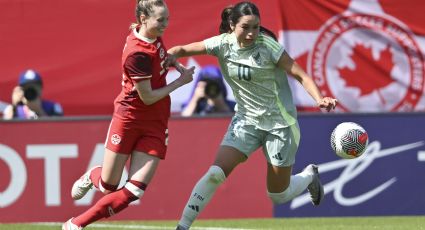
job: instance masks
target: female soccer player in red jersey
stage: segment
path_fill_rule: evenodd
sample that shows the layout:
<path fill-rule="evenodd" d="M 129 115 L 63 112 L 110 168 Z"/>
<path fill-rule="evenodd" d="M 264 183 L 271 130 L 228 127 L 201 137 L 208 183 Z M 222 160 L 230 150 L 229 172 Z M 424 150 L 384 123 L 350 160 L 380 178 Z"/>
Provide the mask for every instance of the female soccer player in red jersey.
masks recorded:
<path fill-rule="evenodd" d="M 122 57 L 122 91 L 114 101 L 114 112 L 107 136 L 103 165 L 91 169 L 74 183 L 71 194 L 74 200 L 80 199 L 91 189 L 93 185 L 105 194 L 97 203 L 81 215 L 70 219 L 62 226 L 62 230 L 73 230 L 82 229 L 86 226 L 102 218 L 109 217 L 123 210 L 132 202 L 142 197 L 147 186 L 153 177 L 160 160 L 165 158 L 167 146 L 168 131 L 167 125 L 170 114 L 170 93 L 176 89 L 192 81 L 194 68 L 186 69 L 173 59 L 169 59 L 161 37 L 168 24 L 169 13 L 166 3 L 162 0 L 138 0 L 136 7 L 137 24 L 133 24 L 125 45 Z M 168 85 L 166 81 L 167 66 L 174 66 L 182 75 Z M 124 167 L 128 159 L 130 159 L 130 166 L 128 180 L 122 189 L 117 189 Z"/>

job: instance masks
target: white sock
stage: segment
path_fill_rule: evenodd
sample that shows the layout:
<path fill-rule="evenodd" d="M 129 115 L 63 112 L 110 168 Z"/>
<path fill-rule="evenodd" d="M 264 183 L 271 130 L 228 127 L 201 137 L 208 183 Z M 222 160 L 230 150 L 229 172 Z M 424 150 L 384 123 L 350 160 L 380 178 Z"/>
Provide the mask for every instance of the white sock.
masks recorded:
<path fill-rule="evenodd" d="M 303 192 L 312 181 L 313 177 L 313 175 L 303 171 L 303 172 L 299 173 L 295 175 L 291 176 L 290 184 L 286 190 L 280 193 L 272 193 L 268 192 L 268 195 L 272 201 L 276 204 L 280 204 L 285 203 L 291 200 Z"/>
<path fill-rule="evenodd" d="M 219 185 L 223 183 L 226 178 L 224 173 L 220 167 L 214 165 L 209 168 L 207 173 L 199 180 L 193 189 L 190 197 L 185 207 L 181 218 L 179 222 L 180 226 L 186 229 L 190 229 L 189 228 L 202 210 L 209 202 Z"/>

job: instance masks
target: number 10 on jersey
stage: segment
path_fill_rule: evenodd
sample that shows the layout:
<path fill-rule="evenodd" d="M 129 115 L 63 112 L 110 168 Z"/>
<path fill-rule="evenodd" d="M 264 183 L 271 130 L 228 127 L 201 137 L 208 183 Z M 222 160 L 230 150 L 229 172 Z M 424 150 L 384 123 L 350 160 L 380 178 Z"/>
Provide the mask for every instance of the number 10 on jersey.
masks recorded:
<path fill-rule="evenodd" d="M 243 80 L 250 81 L 251 79 L 251 72 L 250 67 L 245 65 L 239 64 L 238 65 L 238 76 L 239 80 Z"/>

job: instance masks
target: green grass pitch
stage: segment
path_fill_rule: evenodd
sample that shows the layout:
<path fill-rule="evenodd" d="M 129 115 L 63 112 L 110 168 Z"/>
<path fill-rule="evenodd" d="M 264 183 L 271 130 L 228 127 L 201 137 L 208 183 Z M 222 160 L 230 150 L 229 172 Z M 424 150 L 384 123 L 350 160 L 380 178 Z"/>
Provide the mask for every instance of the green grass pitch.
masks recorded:
<path fill-rule="evenodd" d="M 319 218 L 282 218 L 260 219 L 232 219 L 210 220 L 197 220 L 191 229 L 196 230 L 247 230 L 260 229 L 265 230 L 269 229 L 298 230 L 334 230 L 338 229 L 345 230 L 366 230 L 371 229 L 400 230 L 404 229 L 409 230 L 425 230 L 425 216 L 397 216 L 393 217 L 349 217 Z M 85 230 L 108 230 L 115 229 L 119 230 L 134 229 L 167 230 L 175 229 L 176 221 L 119 221 L 113 222 L 101 221 L 86 227 Z M 0 230 L 47 230 L 60 229 L 61 223 L 19 223 L 14 224 L 0 224 Z"/>

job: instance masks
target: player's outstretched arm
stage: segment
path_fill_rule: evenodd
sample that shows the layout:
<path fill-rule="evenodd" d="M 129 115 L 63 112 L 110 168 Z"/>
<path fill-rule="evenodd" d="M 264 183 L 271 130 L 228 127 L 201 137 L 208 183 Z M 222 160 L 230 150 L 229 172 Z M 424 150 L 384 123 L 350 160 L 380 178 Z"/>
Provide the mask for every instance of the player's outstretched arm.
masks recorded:
<path fill-rule="evenodd" d="M 284 52 L 279 60 L 278 65 L 279 67 L 295 78 L 312 97 L 316 102 L 318 107 L 326 109 L 328 112 L 336 107 L 337 103 L 336 99 L 329 97 L 323 97 L 320 92 L 317 86 L 313 80 L 286 52 Z"/>
<path fill-rule="evenodd" d="M 199 42 L 196 42 L 185 45 L 175 46 L 168 50 L 168 53 L 174 55 L 176 58 L 185 57 L 196 55 L 198 55 L 207 54 L 205 45 L 203 41 Z"/>

